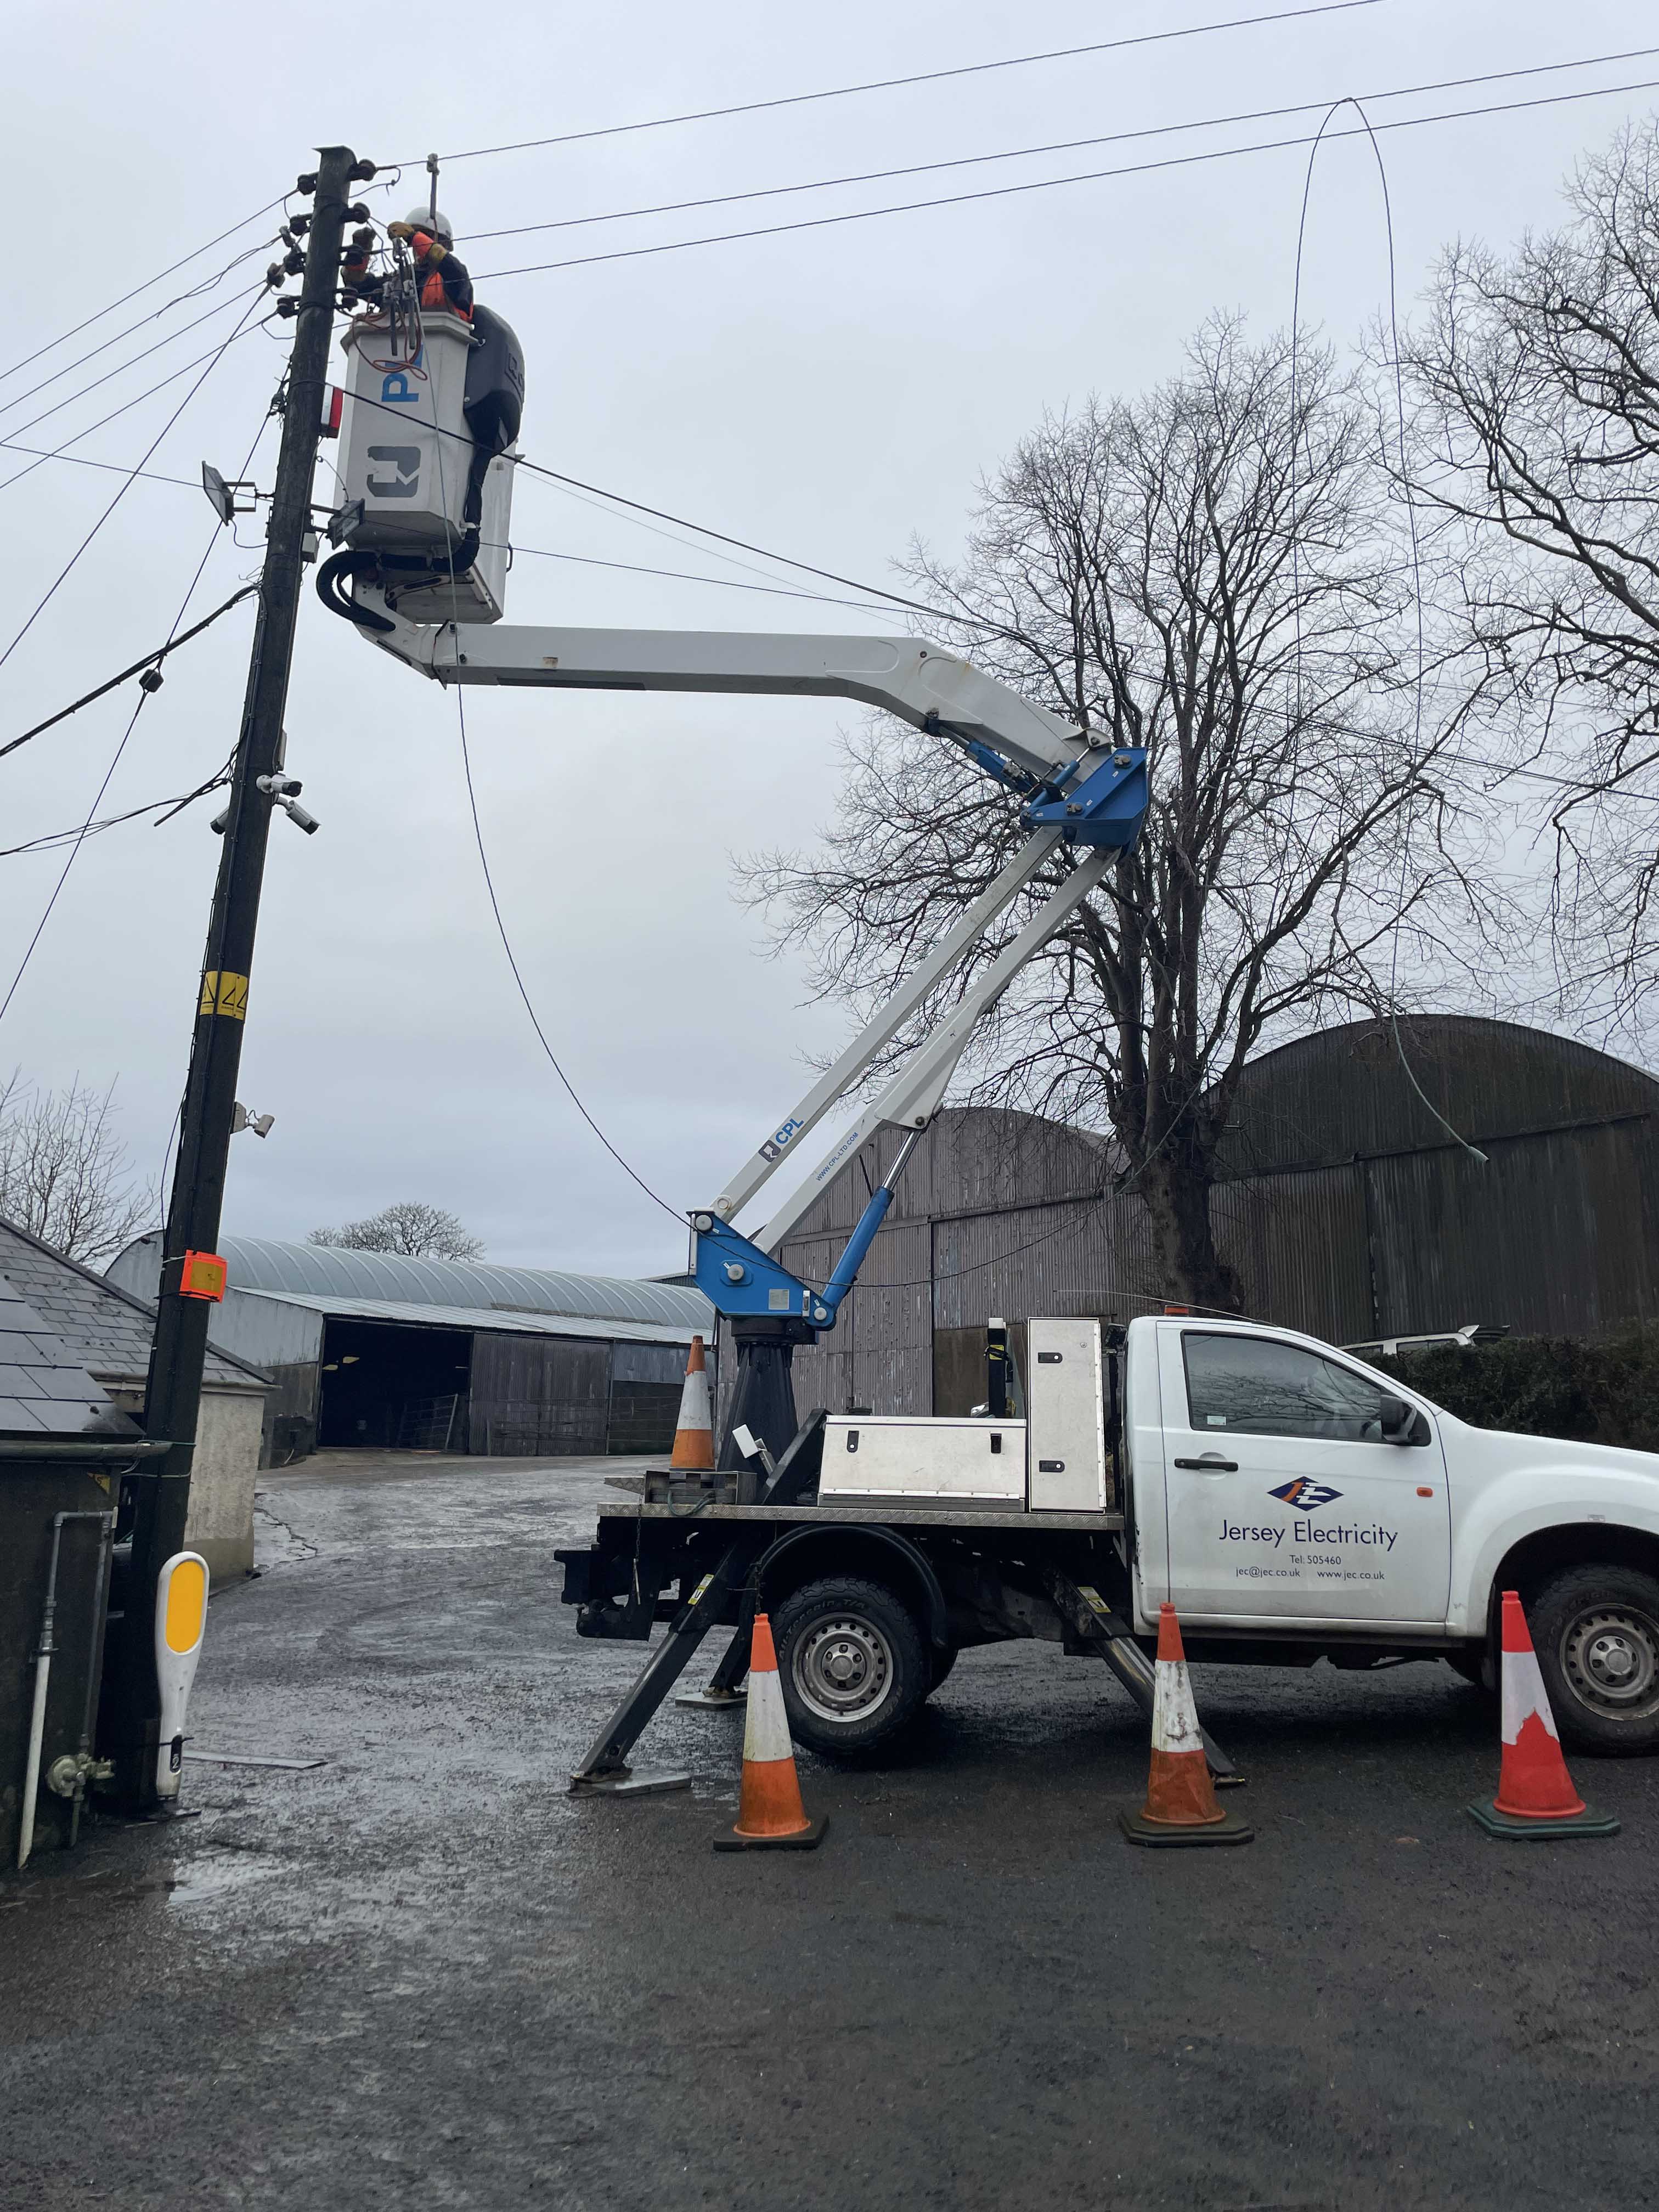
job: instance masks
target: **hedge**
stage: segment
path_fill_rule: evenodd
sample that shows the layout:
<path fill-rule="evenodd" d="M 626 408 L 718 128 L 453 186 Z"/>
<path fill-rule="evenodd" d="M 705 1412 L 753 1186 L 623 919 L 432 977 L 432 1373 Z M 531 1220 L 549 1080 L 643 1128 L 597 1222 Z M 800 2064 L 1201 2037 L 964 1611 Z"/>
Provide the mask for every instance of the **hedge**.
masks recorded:
<path fill-rule="evenodd" d="M 1601 1341 L 1521 1337 L 1470 1348 L 1441 1347 L 1369 1362 L 1413 1387 L 1459 1418 L 1479 1427 L 1557 1437 L 1659 1453 L 1659 1328 L 1638 1327 Z"/>

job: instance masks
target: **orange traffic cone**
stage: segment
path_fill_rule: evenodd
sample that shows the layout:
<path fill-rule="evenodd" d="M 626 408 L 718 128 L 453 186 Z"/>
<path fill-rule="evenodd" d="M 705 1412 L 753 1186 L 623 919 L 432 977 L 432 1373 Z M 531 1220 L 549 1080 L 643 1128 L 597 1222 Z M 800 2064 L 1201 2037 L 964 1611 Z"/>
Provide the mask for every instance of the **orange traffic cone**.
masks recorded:
<path fill-rule="evenodd" d="M 1254 1829 L 1217 1803 L 1196 1712 L 1176 1609 L 1167 1602 L 1160 1607 L 1148 1796 L 1139 1813 L 1121 1813 L 1119 1824 L 1130 1842 L 1153 1846 L 1242 1843 L 1252 1839 Z"/>
<path fill-rule="evenodd" d="M 704 1342 L 701 1334 L 693 1334 L 671 1461 L 672 1472 L 696 1472 L 713 1470 L 715 1466 L 710 1395 L 705 1358 Z"/>
<path fill-rule="evenodd" d="M 714 1839 L 715 1851 L 775 1849 L 807 1850 L 817 1847 L 828 1828 L 827 1816 L 813 1823 L 807 1819 L 800 1793 L 769 1617 L 757 1612 L 753 1623 L 738 1820 L 733 1830 Z"/>
<path fill-rule="evenodd" d="M 1617 1818 L 1593 1812 L 1577 1795 L 1568 1771 L 1519 1595 L 1505 1590 L 1502 1601 L 1501 1644 L 1502 1683 L 1500 1781 L 1495 1801 L 1472 1803 L 1467 1810 L 1490 1833 L 1521 1839 L 1545 1839 L 1552 1837 L 1611 1836 L 1620 1832 Z"/>

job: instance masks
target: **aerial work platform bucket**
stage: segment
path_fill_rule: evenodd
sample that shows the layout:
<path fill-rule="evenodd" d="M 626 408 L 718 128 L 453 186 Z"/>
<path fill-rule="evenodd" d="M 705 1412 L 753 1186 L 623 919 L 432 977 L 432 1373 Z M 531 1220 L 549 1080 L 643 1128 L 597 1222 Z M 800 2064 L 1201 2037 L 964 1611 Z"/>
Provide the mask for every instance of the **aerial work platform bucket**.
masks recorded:
<path fill-rule="evenodd" d="M 350 365 L 342 434 L 345 543 L 355 550 L 382 555 L 388 601 L 404 619 L 422 623 L 497 621 L 504 610 L 514 458 L 491 434 L 507 414 L 499 403 L 506 392 L 522 397 L 523 374 L 516 342 L 507 326 L 480 307 L 472 324 L 447 311 L 380 313 L 356 323 L 344 341 Z M 468 494 L 481 473 L 477 551 L 456 574 L 449 564 L 466 550 Z M 508 419 L 515 434 L 519 412 L 514 404 Z"/>

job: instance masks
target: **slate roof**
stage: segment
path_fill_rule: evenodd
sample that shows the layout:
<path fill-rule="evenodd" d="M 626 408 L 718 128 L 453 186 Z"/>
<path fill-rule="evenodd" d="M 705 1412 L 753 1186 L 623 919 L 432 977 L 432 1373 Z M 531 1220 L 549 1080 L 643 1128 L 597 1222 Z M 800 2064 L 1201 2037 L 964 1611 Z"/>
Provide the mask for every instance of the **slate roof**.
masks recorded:
<path fill-rule="evenodd" d="M 14 1224 L 0 1219 L 0 1293 L 26 1301 L 37 1316 L 27 1334 L 40 1328 L 73 1346 L 72 1357 L 104 1382 L 142 1384 L 147 1376 L 155 1312 L 154 1305 L 121 1290 Z M 210 1384 L 248 1388 L 269 1384 L 270 1379 L 260 1370 L 210 1344 L 204 1379 Z M 4 1390 L 4 1353 L 0 1352 L 0 1390 Z M 0 1329 L 14 1326 L 0 1319 Z"/>
<path fill-rule="evenodd" d="M 116 1408 L 61 1336 L 48 1328 L 38 1311 L 0 1274 L 0 1436 L 137 1437 L 137 1425 Z"/>

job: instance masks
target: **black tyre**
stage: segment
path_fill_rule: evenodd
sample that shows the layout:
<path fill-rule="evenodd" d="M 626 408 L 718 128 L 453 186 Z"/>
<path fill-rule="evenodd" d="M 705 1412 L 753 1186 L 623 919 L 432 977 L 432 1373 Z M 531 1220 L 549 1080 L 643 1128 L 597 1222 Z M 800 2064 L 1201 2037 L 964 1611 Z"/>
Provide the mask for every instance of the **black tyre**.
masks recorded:
<path fill-rule="evenodd" d="M 939 1688 L 953 1670 L 958 1654 L 958 1647 L 948 1646 L 942 1650 L 929 1644 L 928 1653 L 931 1668 L 930 1695 Z"/>
<path fill-rule="evenodd" d="M 781 1680 L 793 1735 L 797 1742 L 830 1757 L 866 1752 L 894 1735 L 912 1719 L 934 1684 L 925 1631 L 902 1600 L 890 1588 L 861 1577 L 838 1576 L 807 1583 L 787 1598 L 772 1618 Z"/>
<path fill-rule="evenodd" d="M 1580 1748 L 1621 1756 L 1659 1751 L 1659 1580 L 1639 1571 L 1616 1565 L 1587 1565 L 1565 1571 L 1545 1585 L 1528 1607 L 1531 1634 L 1558 1728 L 1565 1741 Z"/>

